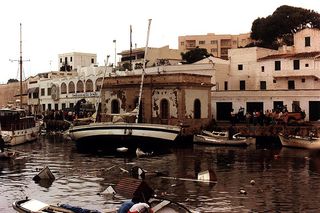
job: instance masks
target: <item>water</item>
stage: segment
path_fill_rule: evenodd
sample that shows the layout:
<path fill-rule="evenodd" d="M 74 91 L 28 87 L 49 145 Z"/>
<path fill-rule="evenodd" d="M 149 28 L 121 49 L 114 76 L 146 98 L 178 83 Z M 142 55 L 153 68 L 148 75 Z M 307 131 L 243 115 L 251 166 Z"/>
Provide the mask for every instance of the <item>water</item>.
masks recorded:
<path fill-rule="evenodd" d="M 176 149 L 167 154 L 145 158 L 137 158 L 133 156 L 128 159 L 106 155 L 102 153 L 94 154 L 79 153 L 72 142 L 65 142 L 59 137 L 47 136 L 35 142 L 14 147 L 20 154 L 16 160 L 0 160 L 0 212 L 13 212 L 12 203 L 27 196 L 51 204 L 64 203 L 102 211 L 106 209 L 118 207 L 125 198 L 113 198 L 100 194 L 110 185 L 115 185 L 121 178 L 128 175 L 119 168 L 129 170 L 134 166 L 139 166 L 148 171 L 168 171 L 170 177 L 194 178 L 197 172 L 209 169 L 214 169 L 218 180 L 217 184 L 212 184 L 178 180 L 159 177 L 148 177 L 146 180 L 157 193 L 182 203 L 199 212 L 318 212 L 320 206 L 320 156 L 318 152 L 306 150 L 285 148 L 269 149 L 250 147 L 246 148 L 198 146 L 181 149 Z M 35 183 L 32 179 L 44 165 L 48 165 L 57 179 L 51 184 Z M 239 190 L 244 190 L 247 194 L 242 194 Z M 255 184 L 251 185 L 250 180 L 254 180 Z"/>

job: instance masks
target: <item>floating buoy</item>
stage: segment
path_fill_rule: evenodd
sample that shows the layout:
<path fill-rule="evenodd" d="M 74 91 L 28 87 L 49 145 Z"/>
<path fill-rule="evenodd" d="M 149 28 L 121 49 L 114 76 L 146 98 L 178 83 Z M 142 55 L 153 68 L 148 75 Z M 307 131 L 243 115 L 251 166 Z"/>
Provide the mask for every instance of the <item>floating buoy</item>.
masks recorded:
<path fill-rule="evenodd" d="M 255 185 L 255 181 L 253 180 L 251 180 L 250 183 L 251 185 Z"/>

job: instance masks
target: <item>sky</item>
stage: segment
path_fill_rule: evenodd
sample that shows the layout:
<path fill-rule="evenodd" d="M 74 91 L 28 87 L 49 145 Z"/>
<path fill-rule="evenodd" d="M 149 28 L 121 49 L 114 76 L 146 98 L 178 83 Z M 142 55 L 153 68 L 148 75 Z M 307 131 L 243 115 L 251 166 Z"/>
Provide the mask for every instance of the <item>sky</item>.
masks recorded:
<path fill-rule="evenodd" d="M 146 44 L 148 19 L 152 19 L 148 47 L 161 47 L 167 45 L 174 49 L 178 49 L 178 36 L 191 35 L 204 35 L 208 33 L 223 34 L 237 34 L 250 32 L 252 23 L 256 18 L 271 15 L 279 6 L 286 5 L 313 10 L 320 13 L 320 0 L 224 0 L 220 1 L 214 0 L 89 0 L 11 0 L 9 1 L 0 1 L 0 83 L 6 83 L 10 78 L 19 79 L 19 66 L 18 61 L 20 54 L 20 22 L 22 26 L 23 77 L 27 78 L 38 73 L 58 70 L 58 54 L 73 52 L 96 53 L 99 66 L 103 66 L 107 55 L 110 55 L 109 62 L 114 63 L 115 53 L 130 49 L 130 25 L 132 25 L 132 43 L 143 48 Z"/>

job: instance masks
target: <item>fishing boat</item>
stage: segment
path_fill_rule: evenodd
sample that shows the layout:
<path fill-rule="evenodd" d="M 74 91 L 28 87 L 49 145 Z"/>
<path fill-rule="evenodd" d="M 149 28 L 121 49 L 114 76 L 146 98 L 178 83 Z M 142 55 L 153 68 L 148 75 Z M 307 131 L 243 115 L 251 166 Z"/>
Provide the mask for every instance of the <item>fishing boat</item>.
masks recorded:
<path fill-rule="evenodd" d="M 115 150 L 120 147 L 133 147 L 132 151 L 135 151 L 137 147 L 143 148 L 145 150 L 155 149 L 159 147 L 171 146 L 179 135 L 181 131 L 181 127 L 177 126 L 158 124 L 142 123 L 138 123 L 139 114 L 145 71 L 146 58 L 148 47 L 148 42 L 151 20 L 150 18 L 148 28 L 148 33 L 144 57 L 143 67 L 141 77 L 140 91 L 139 92 L 137 107 L 134 111 L 135 121 L 134 123 L 121 122 L 97 122 L 85 125 L 75 126 L 70 127 L 66 134 L 70 136 L 70 138 L 74 140 L 78 148 L 82 149 L 86 147 L 95 147 L 99 149 Z M 132 114 L 132 112 L 128 112 L 125 114 Z M 119 114 L 118 117 L 123 116 Z M 103 81 L 105 76 L 104 74 Z M 100 95 L 101 97 L 101 90 Z"/>
<path fill-rule="evenodd" d="M 1 127 L 0 131 L 3 138 L 7 146 L 12 146 L 17 145 L 36 140 L 39 135 L 39 131 L 40 127 L 36 121 L 34 116 L 27 116 L 25 110 L 21 109 L 16 109 L 4 108 L 0 110 L 0 121 Z"/>
<path fill-rule="evenodd" d="M 311 135 L 309 136 L 288 135 L 285 135 L 281 133 L 279 133 L 279 136 L 282 146 L 293 147 L 299 148 L 314 149 L 320 149 L 320 139 L 319 137 L 315 137 Z"/>
<path fill-rule="evenodd" d="M 255 138 L 251 137 L 244 137 L 240 136 L 240 133 L 236 133 L 229 140 L 229 137 L 221 137 L 211 136 L 207 135 L 199 134 L 194 135 L 193 140 L 194 143 L 202 144 L 215 145 L 235 146 L 248 146 L 252 144 L 255 144 Z"/>
<path fill-rule="evenodd" d="M 31 141 L 36 140 L 38 137 L 40 126 L 36 121 L 34 116 L 28 116 L 25 110 L 23 109 L 22 104 L 22 66 L 23 62 L 22 57 L 22 37 L 21 22 L 20 24 L 20 59 L 18 60 L 20 67 L 19 71 L 20 73 L 20 109 L 16 108 L 6 108 L 0 109 L 0 132 L 4 140 L 6 145 L 9 146 L 17 145 Z"/>

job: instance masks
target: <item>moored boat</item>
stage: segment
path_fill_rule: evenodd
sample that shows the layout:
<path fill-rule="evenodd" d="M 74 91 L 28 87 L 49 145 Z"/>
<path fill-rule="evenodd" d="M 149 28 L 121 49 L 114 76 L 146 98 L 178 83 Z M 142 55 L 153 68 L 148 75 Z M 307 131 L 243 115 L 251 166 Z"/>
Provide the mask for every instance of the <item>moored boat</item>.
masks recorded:
<path fill-rule="evenodd" d="M 320 149 L 320 138 L 311 136 L 305 136 L 289 135 L 285 135 L 281 133 L 280 132 L 279 136 L 282 146 L 293 147 L 299 148 L 314 149 Z"/>
<path fill-rule="evenodd" d="M 193 140 L 194 143 L 204 144 L 213 145 L 219 145 L 238 146 L 247 146 L 253 144 L 255 144 L 255 138 L 249 137 L 241 137 L 238 132 L 237 134 L 233 135 L 231 139 L 230 139 L 226 137 L 217 137 L 213 136 L 203 135 L 197 134 L 199 135 L 194 135 Z"/>
<path fill-rule="evenodd" d="M 38 139 L 40 126 L 37 124 L 34 116 L 27 116 L 25 111 L 22 109 L 16 109 L 4 108 L 0 110 L 0 118 L 1 130 L 1 134 L 7 146 L 12 146 L 21 144 Z"/>

